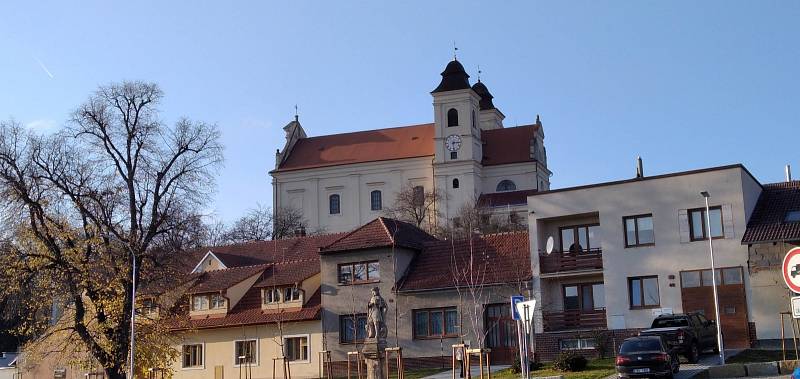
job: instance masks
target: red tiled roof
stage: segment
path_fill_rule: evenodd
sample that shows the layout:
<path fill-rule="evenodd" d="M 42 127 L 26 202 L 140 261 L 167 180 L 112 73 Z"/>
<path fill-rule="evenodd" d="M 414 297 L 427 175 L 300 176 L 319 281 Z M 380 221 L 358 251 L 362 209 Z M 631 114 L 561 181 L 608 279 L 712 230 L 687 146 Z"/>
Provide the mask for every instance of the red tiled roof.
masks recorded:
<path fill-rule="evenodd" d="M 287 309 L 280 312 L 266 312 L 261 309 L 261 289 L 252 287 L 234 308 L 227 313 L 224 317 L 195 319 L 185 316 L 174 322 L 175 329 L 185 329 L 194 328 L 199 329 L 210 328 L 231 327 L 280 322 L 319 320 L 320 316 L 321 302 L 319 290 L 312 294 L 308 301 L 299 309 Z"/>
<path fill-rule="evenodd" d="M 417 125 L 314 137 L 299 139 L 292 149 L 288 157 L 275 171 L 284 171 L 387 160 L 431 156 L 435 154 L 433 142 L 434 134 L 434 124 Z"/>
<path fill-rule="evenodd" d="M 435 133 L 435 123 L 399 127 L 304 138 L 297 141 L 286 159 L 278 167 L 275 172 L 289 171 L 349 164 L 431 156 L 435 155 L 434 137 Z M 483 152 L 482 165 L 488 166 L 535 161 L 531 156 L 531 141 L 537 133 L 539 126 L 534 124 L 522 126 L 489 130 L 482 130 Z"/>
<path fill-rule="evenodd" d="M 246 266 L 229 268 L 225 269 L 209 271 L 191 275 L 197 277 L 197 281 L 186 293 L 200 293 L 213 292 L 225 290 L 255 275 L 262 273 L 269 265 L 257 265 L 255 266 Z"/>
<path fill-rule="evenodd" d="M 793 241 L 800 240 L 800 222 L 785 222 L 786 213 L 790 211 L 800 211 L 800 181 L 764 184 L 762 192 L 753 211 L 742 239 L 742 244 L 747 244 L 759 242 Z"/>
<path fill-rule="evenodd" d="M 318 251 L 320 246 L 325 246 L 342 237 L 345 233 L 330 234 L 309 236 L 267 241 L 261 241 L 224 246 L 210 247 L 202 249 L 204 255 L 208 251 L 212 251 L 228 268 L 233 267 L 286 261 L 311 260 L 318 260 Z"/>
<path fill-rule="evenodd" d="M 535 188 L 530 190 L 524 190 L 482 194 L 479 198 L 479 205 L 490 207 L 499 207 L 506 206 L 523 205 L 527 204 L 527 197 L 538 192 Z"/>
<path fill-rule="evenodd" d="M 438 241 L 426 244 L 424 250 L 414 259 L 406 277 L 402 281 L 400 291 L 411 291 L 453 288 L 457 285 L 481 284 L 486 285 L 509 283 L 513 284 L 523 280 L 529 280 L 532 276 L 530 265 L 530 256 L 528 235 L 526 231 L 473 236 L 470 244 L 469 238 L 445 241 Z M 472 257 L 473 269 L 471 273 L 476 280 L 466 280 L 464 274 Z"/>
<path fill-rule="evenodd" d="M 259 281 L 253 287 L 264 287 L 290 285 L 300 282 L 319 273 L 320 273 L 320 262 L 318 256 L 317 259 L 275 263 L 270 266 Z"/>
<path fill-rule="evenodd" d="M 436 241 L 435 237 L 428 234 L 415 226 L 405 222 L 388 218 L 380 217 L 354 230 L 327 246 L 320 248 L 320 254 L 380 247 L 398 246 L 418 250 L 422 248 L 425 242 Z"/>
<path fill-rule="evenodd" d="M 509 128 L 504 128 L 488 130 L 482 130 L 481 138 L 483 142 L 483 152 L 482 165 L 487 166 L 536 161 L 531 155 L 531 144 L 539 129 L 538 125 L 534 124 Z"/>

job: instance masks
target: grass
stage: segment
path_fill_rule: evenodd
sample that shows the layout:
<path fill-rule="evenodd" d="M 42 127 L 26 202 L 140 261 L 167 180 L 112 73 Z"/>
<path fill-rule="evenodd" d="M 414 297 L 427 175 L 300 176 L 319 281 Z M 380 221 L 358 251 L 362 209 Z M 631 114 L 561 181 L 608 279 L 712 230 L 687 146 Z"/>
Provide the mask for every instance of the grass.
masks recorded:
<path fill-rule="evenodd" d="M 770 350 L 746 349 L 740 353 L 726 360 L 726 363 L 743 363 L 766 362 L 778 361 L 783 360 L 783 353 L 779 350 Z M 795 355 L 793 346 L 787 349 L 786 359 L 795 359 Z"/>
<path fill-rule="evenodd" d="M 409 379 L 417 379 L 449 370 L 449 368 L 422 368 L 424 369 L 406 370 L 404 373 L 404 378 Z M 396 375 L 391 375 L 391 377 L 396 377 Z"/>
<path fill-rule="evenodd" d="M 605 378 L 615 373 L 615 362 L 614 358 L 600 359 L 590 360 L 585 370 L 578 372 L 563 372 L 553 369 L 550 364 L 546 364 L 540 369 L 531 372 L 531 376 L 535 377 L 548 376 L 555 376 L 562 375 L 566 379 L 600 379 Z M 492 374 L 492 379 L 515 379 L 519 378 L 519 374 L 514 373 L 509 369 L 504 369 Z"/>

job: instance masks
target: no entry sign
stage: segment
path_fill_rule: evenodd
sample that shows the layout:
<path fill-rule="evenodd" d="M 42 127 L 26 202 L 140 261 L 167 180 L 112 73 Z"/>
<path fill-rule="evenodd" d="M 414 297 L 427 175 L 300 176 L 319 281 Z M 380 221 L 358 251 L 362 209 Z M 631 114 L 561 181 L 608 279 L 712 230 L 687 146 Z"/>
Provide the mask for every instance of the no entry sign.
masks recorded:
<path fill-rule="evenodd" d="M 782 266 L 782 271 L 783 277 L 789 289 L 796 293 L 800 293 L 800 248 L 796 247 L 788 252 L 784 258 Z"/>

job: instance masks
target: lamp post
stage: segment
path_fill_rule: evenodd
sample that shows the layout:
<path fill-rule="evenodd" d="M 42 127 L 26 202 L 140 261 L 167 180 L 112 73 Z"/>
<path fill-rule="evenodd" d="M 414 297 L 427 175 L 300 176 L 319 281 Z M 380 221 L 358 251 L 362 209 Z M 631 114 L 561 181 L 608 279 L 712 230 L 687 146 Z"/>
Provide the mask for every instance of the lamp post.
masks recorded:
<path fill-rule="evenodd" d="M 720 313 L 717 288 L 716 273 L 715 263 L 714 259 L 713 240 L 711 233 L 711 226 L 709 200 L 710 194 L 706 191 L 702 191 L 701 194 L 705 200 L 706 216 L 706 232 L 709 243 L 713 292 L 715 312 L 715 318 L 717 333 L 717 341 L 719 353 L 720 364 L 723 365 L 725 364 L 724 350 L 720 320 Z"/>
<path fill-rule="evenodd" d="M 131 308 L 130 345 L 130 365 L 129 370 L 131 379 L 134 379 L 135 373 L 135 369 L 134 365 L 135 361 L 135 330 L 136 308 L 136 272 L 137 268 L 136 261 L 136 256 L 129 245 L 128 248 L 132 257 L 132 277 L 131 302 L 132 310 Z"/>

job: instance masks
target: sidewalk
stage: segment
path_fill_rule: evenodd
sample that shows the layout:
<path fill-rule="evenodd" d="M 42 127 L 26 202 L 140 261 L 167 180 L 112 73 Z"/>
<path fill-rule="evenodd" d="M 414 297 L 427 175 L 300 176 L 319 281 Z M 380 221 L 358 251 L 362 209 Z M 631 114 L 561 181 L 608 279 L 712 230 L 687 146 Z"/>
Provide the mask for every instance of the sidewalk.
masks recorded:
<path fill-rule="evenodd" d="M 449 369 L 448 371 L 442 372 L 432 375 L 421 378 L 423 379 L 452 379 L 453 371 Z M 509 365 L 491 365 L 491 372 L 495 373 L 494 372 L 510 367 Z M 480 378 L 479 366 L 473 366 L 471 372 L 472 376 L 475 378 Z M 456 378 L 459 379 L 460 371 L 456 371 Z"/>

